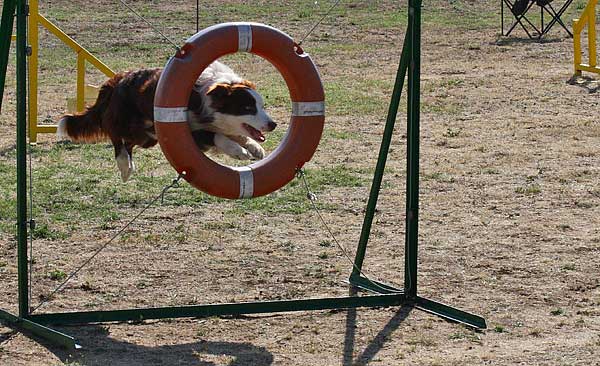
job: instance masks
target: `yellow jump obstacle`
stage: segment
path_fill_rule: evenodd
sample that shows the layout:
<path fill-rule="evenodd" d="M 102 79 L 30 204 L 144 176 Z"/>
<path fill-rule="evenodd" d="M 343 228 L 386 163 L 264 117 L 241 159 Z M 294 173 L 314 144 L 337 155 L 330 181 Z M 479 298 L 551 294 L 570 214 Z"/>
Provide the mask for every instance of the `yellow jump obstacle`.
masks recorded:
<path fill-rule="evenodd" d="M 600 74 L 600 67 L 597 66 L 596 30 L 596 10 L 597 0 L 589 0 L 587 5 L 579 19 L 574 19 L 573 24 L 574 57 L 574 76 L 580 76 L 583 71 Z M 582 63 L 581 34 L 587 25 L 588 31 L 588 47 L 589 59 L 587 64 Z"/>
<path fill-rule="evenodd" d="M 97 93 L 97 89 L 89 85 L 85 85 L 86 64 L 89 63 L 108 77 L 112 77 L 116 73 L 65 33 L 57 26 L 45 17 L 39 13 L 38 0 L 29 0 L 28 36 L 28 42 L 30 46 L 30 54 L 28 58 L 29 76 L 29 111 L 28 115 L 29 133 L 29 141 L 34 144 L 37 140 L 37 135 L 43 133 L 56 133 L 56 125 L 38 125 L 37 95 L 38 97 L 38 61 L 39 39 L 39 26 L 43 27 L 69 47 L 77 54 L 77 78 L 76 99 L 67 101 L 69 111 L 81 111 L 85 108 L 86 102 L 94 101 Z M 14 35 L 12 39 L 17 39 Z"/>

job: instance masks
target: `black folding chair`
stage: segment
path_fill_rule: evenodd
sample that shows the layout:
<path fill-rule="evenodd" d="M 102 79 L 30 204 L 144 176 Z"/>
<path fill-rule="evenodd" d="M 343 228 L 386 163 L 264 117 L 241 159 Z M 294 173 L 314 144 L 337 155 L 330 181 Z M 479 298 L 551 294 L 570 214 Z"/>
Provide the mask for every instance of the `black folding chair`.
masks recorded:
<path fill-rule="evenodd" d="M 564 0 L 558 10 L 550 3 L 554 0 L 501 0 L 501 31 L 503 36 L 509 36 L 518 24 L 525 32 L 530 39 L 540 39 L 549 32 L 555 24 L 559 24 L 567 33 L 571 37 L 573 36 L 569 28 L 562 21 L 561 17 L 571 4 L 573 0 Z M 535 7 L 539 7 L 540 11 L 539 20 L 539 25 L 534 24 L 526 15 Z M 505 8 L 508 8 L 508 13 L 510 13 L 515 20 L 511 24 L 507 31 L 505 31 Z M 550 16 L 550 21 L 546 23 L 546 16 Z"/>

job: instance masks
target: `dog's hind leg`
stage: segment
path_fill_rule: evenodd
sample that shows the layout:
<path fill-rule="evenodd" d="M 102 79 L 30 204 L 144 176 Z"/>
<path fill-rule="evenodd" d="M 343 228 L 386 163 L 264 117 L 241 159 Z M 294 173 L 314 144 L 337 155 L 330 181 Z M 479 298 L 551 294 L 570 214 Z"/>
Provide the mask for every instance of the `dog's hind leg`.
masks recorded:
<path fill-rule="evenodd" d="M 129 171 L 129 176 L 128 174 L 127 179 L 131 176 L 135 169 L 135 165 L 133 159 L 133 148 L 135 145 L 130 142 L 129 142 L 125 144 L 125 150 L 127 154 Z"/>
<path fill-rule="evenodd" d="M 134 168 L 133 162 L 130 154 L 125 146 L 122 141 L 113 141 L 113 145 L 115 149 L 115 156 L 117 164 L 121 174 L 122 181 L 125 182 L 127 181 L 133 172 Z"/>

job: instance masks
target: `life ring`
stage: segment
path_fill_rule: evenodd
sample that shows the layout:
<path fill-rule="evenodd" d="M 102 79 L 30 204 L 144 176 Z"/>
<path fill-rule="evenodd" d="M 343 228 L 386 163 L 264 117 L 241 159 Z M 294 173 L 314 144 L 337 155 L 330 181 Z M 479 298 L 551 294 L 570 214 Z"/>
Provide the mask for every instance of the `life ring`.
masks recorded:
<path fill-rule="evenodd" d="M 282 187 L 293 179 L 298 169 L 311 159 L 319 143 L 324 125 L 324 93 L 320 76 L 311 58 L 285 33 L 264 24 L 243 22 L 218 24 L 205 29 L 193 35 L 167 64 L 159 80 L 154 101 L 155 128 L 163 154 L 179 174 L 184 173 L 184 178 L 194 187 L 211 195 L 231 199 L 256 197 L 268 194 Z M 266 158 L 245 167 L 233 167 L 222 165 L 206 157 L 198 148 L 193 140 L 186 116 L 187 104 L 194 83 L 205 68 L 221 56 L 242 51 L 258 55 L 272 63 L 281 74 L 287 85 L 292 103 L 291 121 L 285 136 L 278 147 Z"/>

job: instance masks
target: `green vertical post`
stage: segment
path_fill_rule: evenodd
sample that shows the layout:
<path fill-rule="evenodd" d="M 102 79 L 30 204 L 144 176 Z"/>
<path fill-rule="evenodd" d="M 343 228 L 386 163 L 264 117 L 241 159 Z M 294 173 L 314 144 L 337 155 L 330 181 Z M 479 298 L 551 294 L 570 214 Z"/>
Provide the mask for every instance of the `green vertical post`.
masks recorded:
<path fill-rule="evenodd" d="M 16 143 L 17 163 L 17 234 L 18 246 L 17 250 L 18 260 L 18 291 L 19 317 L 24 318 L 29 315 L 28 280 L 27 235 L 27 186 L 26 182 L 27 178 L 26 173 L 27 169 L 26 160 L 26 129 L 27 123 L 26 68 L 27 46 L 26 38 L 27 20 L 27 9 L 25 0 L 17 0 L 17 41 L 16 54 L 17 62 L 16 66 L 17 86 L 17 139 Z"/>
<path fill-rule="evenodd" d="M 373 220 L 376 208 L 390 145 L 393 134 L 395 124 L 402 91 L 408 67 L 409 51 L 407 40 L 410 33 L 410 26 L 406 32 L 403 47 L 397 72 L 393 91 L 388 111 L 382 140 L 370 192 L 358 246 L 355 258 L 353 270 L 350 278 L 353 278 L 360 275 L 371 230 Z"/>
<path fill-rule="evenodd" d="M 416 298 L 417 294 L 418 221 L 419 199 L 419 154 L 420 132 L 420 52 L 421 46 L 420 42 L 421 30 L 421 0 L 409 0 L 409 29 L 411 29 L 409 40 L 409 59 L 408 88 L 407 135 L 407 176 L 406 213 L 405 254 L 405 293 L 408 298 Z"/>
<path fill-rule="evenodd" d="M 8 62 L 8 58 L 10 49 L 12 32 L 13 32 L 14 17 L 16 4 L 16 0 L 8 0 L 3 3 L 2 16 L 0 22 L 0 112 L 1 110 Z"/>

